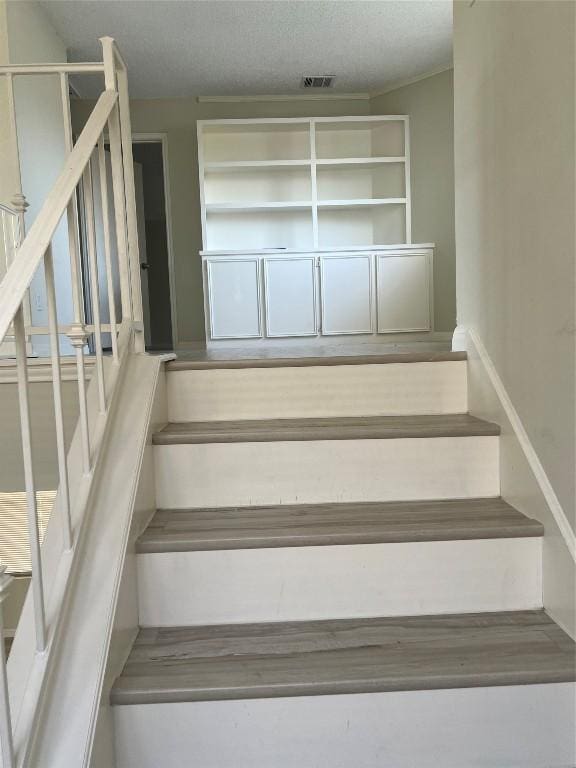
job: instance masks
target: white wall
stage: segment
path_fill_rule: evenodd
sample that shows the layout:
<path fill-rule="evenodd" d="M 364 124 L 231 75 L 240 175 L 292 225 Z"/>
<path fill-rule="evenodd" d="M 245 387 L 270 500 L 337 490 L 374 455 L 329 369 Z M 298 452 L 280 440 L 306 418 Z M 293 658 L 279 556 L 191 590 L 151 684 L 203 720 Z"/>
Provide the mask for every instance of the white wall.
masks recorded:
<path fill-rule="evenodd" d="M 518 495 L 518 467 L 511 458 L 502 468 L 502 489 L 546 521 L 545 602 L 555 605 L 558 615 L 573 616 L 573 569 L 560 578 L 557 563 L 566 561 L 566 546 L 559 533 L 557 519 L 567 520 L 567 531 L 576 526 L 575 477 L 575 241 L 575 3 L 550 1 L 455 3 L 454 56 L 456 236 L 457 262 L 457 324 L 473 329 L 480 340 L 518 414 L 561 506 L 554 519 L 528 486 Z"/>
<path fill-rule="evenodd" d="M 371 114 L 406 114 L 410 116 L 411 173 L 412 207 L 412 242 L 434 242 L 436 246 L 434 254 L 434 310 L 436 331 L 451 331 L 455 328 L 456 312 L 454 217 L 453 111 L 453 72 L 449 70 L 371 99 Z"/>
<path fill-rule="evenodd" d="M 30 227 L 63 166 L 65 155 L 59 76 L 34 76 L 15 78 L 15 94 L 23 192 L 30 205 L 26 217 L 27 227 Z M 67 60 L 66 47 L 53 28 L 43 8 L 36 2 L 10 0 L 6 5 L 6 12 L 9 64 L 62 62 Z M 62 221 L 55 235 L 53 245 L 57 297 L 61 323 L 70 323 L 72 318 L 72 305 L 70 289 L 70 272 L 66 226 Z M 31 284 L 32 323 L 36 325 L 47 325 L 47 313 L 43 274 L 38 273 Z M 44 337 L 36 337 L 33 346 L 35 352 L 41 355 L 49 354 L 48 340 Z M 65 337 L 62 341 L 62 350 L 69 354 L 73 351 Z"/>

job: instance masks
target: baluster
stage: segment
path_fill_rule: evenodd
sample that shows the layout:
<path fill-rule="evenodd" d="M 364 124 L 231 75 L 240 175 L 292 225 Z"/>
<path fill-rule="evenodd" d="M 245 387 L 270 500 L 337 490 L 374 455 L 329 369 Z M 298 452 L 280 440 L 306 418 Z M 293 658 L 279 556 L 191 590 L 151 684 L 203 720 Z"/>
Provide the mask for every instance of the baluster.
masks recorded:
<path fill-rule="evenodd" d="M 2 604 L 6 599 L 12 579 L 6 572 L 6 566 L 0 563 L 0 744 L 3 768 L 15 768 L 11 717 L 7 676 L 5 646 L 3 614 Z"/>
<path fill-rule="evenodd" d="M 118 102 L 111 113 L 108 123 L 112 172 L 112 178 L 118 261 L 120 279 L 122 314 L 122 321 L 133 320 L 128 252 L 126 205 L 120 123 L 120 116 Z M 106 37 L 101 39 L 105 76 L 105 89 L 117 91 L 117 73 L 113 38 Z"/>
<path fill-rule="evenodd" d="M 112 178 L 115 218 L 118 263 L 120 278 L 122 313 L 122 320 L 132 320 L 130 279 L 129 272 L 126 221 L 126 204 L 123 177 L 123 163 L 120 139 L 120 130 L 118 108 L 116 104 L 109 119 L 109 132 L 112 172 Z"/>
<path fill-rule="evenodd" d="M 19 403 L 23 456 L 28 522 L 28 529 L 32 568 L 32 584 L 35 621 L 37 651 L 44 652 L 46 645 L 46 636 L 44 594 L 40 542 L 38 526 L 32 451 L 31 430 L 29 404 L 26 345 L 22 304 L 13 318 L 16 352 Z"/>
<path fill-rule="evenodd" d="M 12 207 L 16 211 L 17 216 L 13 223 L 13 229 L 14 235 L 13 237 L 14 245 L 12 257 L 14 259 L 16 251 L 24 239 L 26 230 L 25 223 L 25 214 L 29 204 L 22 193 L 16 193 L 11 200 Z M 24 322 L 26 328 L 32 325 L 31 305 L 30 304 L 29 291 L 27 291 L 25 301 L 23 302 Z M 27 337 L 27 353 L 32 354 L 32 346 L 29 341 L 29 337 Z"/>
<path fill-rule="evenodd" d="M 10 257 L 11 239 L 8 234 L 8 218 L 6 210 L 0 210 L 0 216 L 2 227 L 3 258 L 3 262 L 0 266 L 0 279 L 4 277 L 10 263 L 11 259 Z M 10 220 L 14 217 L 10 216 Z"/>
<path fill-rule="evenodd" d="M 103 361 L 100 313 L 100 303 L 98 273 L 95 227 L 91 159 L 87 165 L 83 174 L 83 188 L 85 204 L 87 239 L 87 250 L 90 279 L 90 288 L 92 312 L 93 316 L 96 360 L 96 373 L 97 377 L 100 413 L 104 413 L 106 409 L 105 387 Z"/>
<path fill-rule="evenodd" d="M 62 402 L 60 354 L 57 314 L 57 306 L 55 290 L 53 260 L 52 249 L 49 245 L 44 259 L 50 341 L 50 345 L 56 438 L 59 475 L 59 501 L 61 506 L 63 521 L 63 527 L 64 549 L 69 550 L 72 546 L 72 530 L 70 512 L 70 500 Z"/>
<path fill-rule="evenodd" d="M 74 193 L 68 202 L 66 215 L 71 271 L 71 275 L 74 321 L 67 335 L 75 351 L 79 401 L 79 415 L 82 450 L 83 472 L 87 475 L 90 471 L 90 445 L 86 393 L 86 377 L 84 351 L 87 341 L 87 335 L 84 324 L 83 285 L 80 258 L 78 210 L 76 193 Z M 61 73 L 60 78 L 65 147 L 68 154 L 72 151 L 73 143 L 68 84 L 68 77 L 65 73 Z"/>
<path fill-rule="evenodd" d="M 98 145 L 99 174 L 100 182 L 104 248 L 109 312 L 109 321 L 111 330 L 112 348 L 114 361 L 118 363 L 117 335 L 116 334 L 116 309 L 112 268 L 109 223 L 108 196 L 108 192 L 106 160 L 103 135 L 101 136 Z"/>
<path fill-rule="evenodd" d="M 134 176 L 134 172 L 132 152 L 132 139 L 127 72 L 123 67 L 119 67 L 117 73 L 119 113 L 124 175 L 124 186 L 126 197 L 126 210 L 127 222 L 129 269 L 131 284 L 132 318 L 135 322 L 138 332 L 135 337 L 135 350 L 142 353 L 145 349 L 143 322 L 140 262 Z"/>
<path fill-rule="evenodd" d="M 70 328 L 67 335 L 71 344 L 75 348 L 76 360 L 79 405 L 79 416 L 83 470 L 84 474 L 89 474 L 91 469 L 90 452 L 90 441 L 87 408 L 86 382 L 84 352 L 87 341 L 87 333 L 84 325 L 81 323 L 74 323 Z"/>

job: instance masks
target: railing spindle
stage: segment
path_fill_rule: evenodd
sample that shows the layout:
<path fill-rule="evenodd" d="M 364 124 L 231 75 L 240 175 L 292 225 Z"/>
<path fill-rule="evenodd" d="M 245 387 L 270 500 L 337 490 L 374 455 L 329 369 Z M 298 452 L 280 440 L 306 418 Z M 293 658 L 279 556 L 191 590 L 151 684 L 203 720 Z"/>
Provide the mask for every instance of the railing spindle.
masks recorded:
<path fill-rule="evenodd" d="M 6 573 L 6 565 L 0 565 L 0 744 L 3 768 L 15 768 L 12 728 L 6 662 L 3 611 L 3 603 L 7 596 L 10 585 L 12 581 L 12 577 Z"/>
<path fill-rule="evenodd" d="M 131 285 L 132 318 L 137 325 L 137 332 L 135 336 L 135 352 L 141 352 L 145 350 L 141 285 L 140 259 L 135 191 L 134 171 L 132 151 L 132 137 L 127 72 L 124 66 L 118 66 L 117 73 L 118 102 L 124 174 L 124 187 L 126 195 L 126 213 L 128 240 L 129 245 L 128 254 L 128 260 Z"/>
<path fill-rule="evenodd" d="M 106 277 L 107 282 L 109 317 L 109 322 L 111 329 L 111 338 L 114 362 L 118 362 L 117 334 L 116 329 L 116 310 L 111 255 L 111 248 L 109 222 L 107 174 L 105 150 L 103 136 L 101 136 L 98 145 L 99 174 L 100 182 L 104 246 Z"/>
<path fill-rule="evenodd" d="M 59 338 L 52 248 L 49 246 L 46 252 L 44 261 L 48 316 L 50 335 L 50 346 L 54 408 L 56 437 L 59 477 L 59 501 L 62 511 L 64 548 L 69 551 L 72 546 L 72 532 L 67 461 L 63 416 Z"/>
<path fill-rule="evenodd" d="M 27 501 L 28 529 L 32 569 L 32 585 L 35 617 L 36 645 L 38 651 L 43 652 L 46 647 L 46 632 L 43 579 L 40 541 L 38 525 L 33 463 L 30 414 L 28 389 L 27 356 L 22 304 L 14 316 L 14 333 L 15 337 L 19 403 L 26 497 Z"/>
<path fill-rule="evenodd" d="M 67 205 L 66 213 L 71 272 L 71 277 L 74 321 L 72 327 L 67 335 L 75 351 L 78 387 L 79 405 L 79 415 L 82 449 L 83 471 L 87 475 L 90 471 L 90 444 L 85 383 L 86 377 L 84 354 L 84 350 L 87 340 L 84 315 L 82 270 L 80 260 L 79 231 L 79 223 L 76 191 L 71 197 Z M 64 138 L 66 151 L 69 155 L 73 148 L 73 140 L 68 82 L 68 74 L 61 71 L 60 76 L 61 99 L 63 114 Z"/>
<path fill-rule="evenodd" d="M 126 221 L 126 205 L 123 174 L 123 162 L 121 146 L 118 105 L 115 105 L 109 118 L 109 132 L 112 172 L 112 178 L 118 260 L 120 279 L 122 314 L 122 321 L 132 319 L 130 276 L 128 260 L 127 228 Z"/>
<path fill-rule="evenodd" d="M 87 341 L 87 335 L 83 323 L 75 323 L 71 327 L 67 335 L 71 343 L 75 350 L 76 357 L 77 379 L 79 406 L 79 417 L 83 472 L 86 476 L 91 470 L 90 447 L 90 441 L 87 406 L 86 377 L 84 355 L 84 351 Z"/>
<path fill-rule="evenodd" d="M 83 186 L 87 236 L 87 251 L 91 292 L 91 302 L 94 330 L 94 343 L 96 359 L 96 371 L 98 387 L 99 405 L 100 412 L 104 413 L 106 409 L 105 387 L 101 330 L 99 282 L 97 258 L 92 171 L 90 160 L 87 164 L 83 174 Z"/>

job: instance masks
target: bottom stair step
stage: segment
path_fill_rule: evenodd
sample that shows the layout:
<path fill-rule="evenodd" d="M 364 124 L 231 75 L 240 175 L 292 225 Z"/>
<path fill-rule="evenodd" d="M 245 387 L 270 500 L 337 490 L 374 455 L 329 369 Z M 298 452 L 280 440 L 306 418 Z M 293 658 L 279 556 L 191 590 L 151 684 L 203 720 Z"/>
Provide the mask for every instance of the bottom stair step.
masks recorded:
<path fill-rule="evenodd" d="M 576 681 L 575 644 L 542 610 L 528 611 L 351 620 L 338 620 L 151 629 L 141 630 L 123 672 L 111 691 L 112 704 L 142 704 L 324 695 L 571 682 Z"/>

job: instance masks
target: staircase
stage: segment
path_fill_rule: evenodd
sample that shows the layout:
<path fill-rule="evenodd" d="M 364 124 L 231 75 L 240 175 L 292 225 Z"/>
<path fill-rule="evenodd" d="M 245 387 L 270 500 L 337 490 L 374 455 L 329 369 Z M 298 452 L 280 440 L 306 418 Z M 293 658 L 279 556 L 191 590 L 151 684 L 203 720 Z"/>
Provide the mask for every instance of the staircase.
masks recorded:
<path fill-rule="evenodd" d="M 392 768 L 466 768 L 470 766 L 574 766 L 573 724 L 575 713 L 574 643 L 542 610 L 542 527 L 499 498 L 499 427 L 467 414 L 467 361 L 462 353 L 283 359 L 175 361 L 165 365 L 170 423 L 154 435 L 157 510 L 137 543 L 140 632 L 111 694 L 115 720 L 117 768 L 349 768 L 385 766 Z"/>

